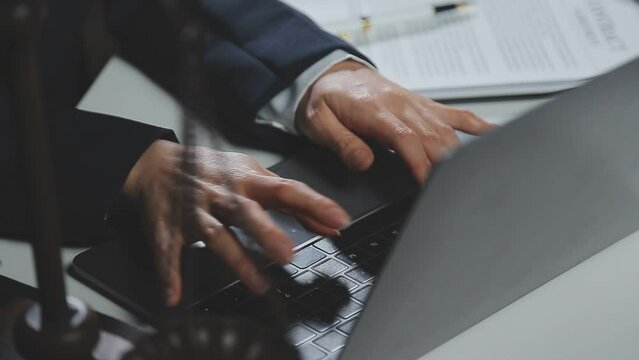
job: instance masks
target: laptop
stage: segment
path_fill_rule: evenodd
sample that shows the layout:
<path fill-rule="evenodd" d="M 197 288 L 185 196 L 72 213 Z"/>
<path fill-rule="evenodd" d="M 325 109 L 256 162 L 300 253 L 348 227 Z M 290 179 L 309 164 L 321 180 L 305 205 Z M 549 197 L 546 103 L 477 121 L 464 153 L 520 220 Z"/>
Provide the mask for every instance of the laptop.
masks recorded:
<path fill-rule="evenodd" d="M 351 174 L 319 150 L 299 154 L 273 168 L 279 174 L 305 181 L 344 205 L 358 219 L 340 238 L 328 239 L 312 235 L 289 218 L 273 214 L 295 241 L 297 254 L 292 263 L 283 268 L 267 266 L 275 280 L 273 294 L 284 305 L 288 340 L 299 349 L 301 359 L 416 359 L 574 266 L 637 230 L 639 223 L 639 60 L 635 60 L 472 142 L 464 146 L 437 167 L 423 190 L 417 189 L 392 153 L 383 152 L 370 174 Z M 150 262 L 132 240 L 114 232 L 111 241 L 76 256 L 71 270 L 75 276 L 150 323 L 160 322 L 163 314 Z M 185 252 L 187 290 L 183 304 L 185 312 L 239 314 L 267 322 L 273 319 L 272 299 L 250 296 L 221 263 L 215 261 L 208 250 L 194 247 Z"/>

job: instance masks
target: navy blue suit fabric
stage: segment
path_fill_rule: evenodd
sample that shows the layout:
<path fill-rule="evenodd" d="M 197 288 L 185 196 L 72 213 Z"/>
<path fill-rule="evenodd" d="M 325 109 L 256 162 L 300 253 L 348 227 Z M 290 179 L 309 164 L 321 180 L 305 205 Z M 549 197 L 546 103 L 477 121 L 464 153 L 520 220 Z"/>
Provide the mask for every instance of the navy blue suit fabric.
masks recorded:
<path fill-rule="evenodd" d="M 86 243 L 102 230 L 105 216 L 117 201 L 121 187 L 134 164 L 153 141 L 160 139 L 176 140 L 172 131 L 115 117 L 76 110 L 75 106 L 91 81 L 87 74 L 83 43 L 84 20 L 91 2 L 82 0 L 58 0 L 49 2 L 49 13 L 40 44 L 40 69 L 46 116 L 51 132 L 58 194 L 65 240 L 70 243 Z M 206 95 L 222 115 L 225 122 L 236 122 L 248 129 L 255 128 L 253 120 L 258 110 L 276 94 L 291 84 L 298 75 L 319 59 L 338 48 L 364 57 L 345 43 L 323 32 L 305 16 L 278 1 L 270 0 L 202 0 L 199 4 L 199 15 L 207 25 L 207 39 L 203 58 Z M 174 94 L 179 94 L 179 55 L 175 34 L 171 31 L 164 13 L 157 0 L 107 0 L 107 21 L 124 57 Z M 25 182 L 15 119 L 15 109 L 8 66 L 9 45 L 0 42 L 0 159 L 2 172 L 0 178 L 0 235 L 28 239 L 32 227 L 27 211 Z"/>

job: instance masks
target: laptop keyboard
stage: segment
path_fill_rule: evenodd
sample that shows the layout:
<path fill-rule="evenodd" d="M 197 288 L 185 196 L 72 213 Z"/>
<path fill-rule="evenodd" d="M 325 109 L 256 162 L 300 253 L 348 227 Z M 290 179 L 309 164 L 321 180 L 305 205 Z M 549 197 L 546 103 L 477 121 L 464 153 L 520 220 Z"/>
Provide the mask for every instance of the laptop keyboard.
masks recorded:
<path fill-rule="evenodd" d="M 397 223 L 365 236 L 349 238 L 345 236 L 335 239 L 321 239 L 299 251 L 290 264 L 283 267 L 273 266 L 267 268 L 274 281 L 273 293 L 284 306 L 284 312 L 288 318 L 286 335 L 290 343 L 296 346 L 303 360 L 337 359 L 357 319 L 370 292 L 371 287 L 393 244 L 399 235 L 399 224 Z M 239 283 L 237 283 L 194 305 L 195 311 L 209 313 L 232 313 L 268 321 L 274 317 L 272 306 L 266 298 L 254 296 Z"/>

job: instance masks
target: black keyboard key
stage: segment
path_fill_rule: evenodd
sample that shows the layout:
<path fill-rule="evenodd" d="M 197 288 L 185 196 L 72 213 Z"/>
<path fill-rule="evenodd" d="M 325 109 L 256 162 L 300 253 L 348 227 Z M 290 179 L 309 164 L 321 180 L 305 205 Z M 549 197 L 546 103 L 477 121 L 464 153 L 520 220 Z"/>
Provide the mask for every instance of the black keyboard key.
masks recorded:
<path fill-rule="evenodd" d="M 357 318 L 353 318 L 353 319 L 349 321 L 344 323 L 336 328 L 346 334 L 350 334 L 352 330 L 358 319 Z"/>
<path fill-rule="evenodd" d="M 315 337 L 316 335 L 315 333 L 303 325 L 299 324 L 293 327 L 287 331 L 286 336 L 290 344 L 294 346 L 298 346 Z"/>
<path fill-rule="evenodd" d="M 346 264 L 354 266 L 362 263 L 371 257 L 370 255 L 361 249 L 357 247 L 352 247 L 336 255 L 336 258 L 346 263 Z"/>
<path fill-rule="evenodd" d="M 347 269 L 349 267 L 334 259 L 329 259 L 321 264 L 316 265 L 313 269 L 317 272 L 325 276 L 330 278 Z"/>
<path fill-rule="evenodd" d="M 343 276 L 341 276 L 337 278 L 338 283 L 343 286 L 350 292 L 359 286 L 357 284 L 351 280 Z"/>
<path fill-rule="evenodd" d="M 320 311 L 310 319 L 305 321 L 304 323 L 311 328 L 316 331 L 320 333 L 324 332 L 334 326 L 340 323 L 340 319 L 336 315 L 326 311 Z"/>
<path fill-rule="evenodd" d="M 286 309 L 289 319 L 294 322 L 302 319 L 306 319 L 311 318 L 312 311 L 297 302 L 295 302 L 288 305 Z"/>
<path fill-rule="evenodd" d="M 321 283 L 324 279 L 320 276 L 316 274 L 311 271 L 307 271 L 293 278 L 293 280 L 296 284 L 309 288 L 306 290 L 311 290 L 310 286 L 317 285 Z"/>
<path fill-rule="evenodd" d="M 296 254 L 291 263 L 297 267 L 303 269 L 307 268 L 312 265 L 316 263 L 322 259 L 326 257 L 326 255 L 315 248 L 310 246 Z"/>
<path fill-rule="evenodd" d="M 360 242 L 359 247 L 368 252 L 374 255 L 382 253 L 388 251 L 391 245 L 390 241 L 380 236 L 373 235 L 361 243 Z"/>
<path fill-rule="evenodd" d="M 364 234 L 360 233 L 352 233 L 347 235 L 343 235 L 335 239 L 334 239 L 336 246 L 337 244 L 340 249 L 345 249 L 354 245 L 361 241 L 364 237 L 371 233 L 369 232 L 368 232 Z"/>
<path fill-rule="evenodd" d="M 334 303 L 336 299 L 328 293 L 318 289 L 314 289 L 314 290 L 301 297 L 299 301 L 305 306 L 313 310 L 319 310 L 328 306 Z"/>
<path fill-rule="evenodd" d="M 361 302 L 364 303 L 367 299 L 370 293 L 371 287 L 372 286 L 368 286 L 366 287 L 361 289 L 356 292 L 352 295 L 352 297 Z"/>
<path fill-rule="evenodd" d="M 343 276 L 341 276 L 333 280 L 327 282 L 321 286 L 321 289 L 330 293 L 334 296 L 339 297 L 345 297 L 349 295 L 349 292 L 358 287 L 358 284 L 351 280 Z"/>
<path fill-rule="evenodd" d="M 381 235 L 389 240 L 394 241 L 400 236 L 400 233 L 399 224 L 395 224 L 380 232 Z"/>
<path fill-rule="evenodd" d="M 300 359 L 309 360 L 320 360 L 325 358 L 327 354 L 319 349 L 309 342 L 297 348 L 300 355 Z"/>
<path fill-rule="evenodd" d="M 199 306 L 206 309 L 209 311 L 225 311 L 240 304 L 252 296 L 244 287 L 239 284 L 236 284 L 214 295 L 209 299 L 202 302 Z"/>
<path fill-rule="evenodd" d="M 258 297 L 245 303 L 237 308 L 235 312 L 252 318 L 256 318 L 261 317 L 267 314 L 271 311 L 270 306 L 267 300 L 263 297 Z"/>
<path fill-rule="evenodd" d="M 282 300 L 286 302 L 294 299 L 303 294 L 303 292 L 307 289 L 293 281 L 284 281 L 274 286 L 273 290 L 276 295 Z"/>
<path fill-rule="evenodd" d="M 341 306 L 337 309 L 337 313 L 341 318 L 346 319 L 347 319 L 358 313 L 362 310 L 362 305 L 353 300 L 350 300 L 345 304 Z"/>
<path fill-rule="evenodd" d="M 323 240 L 316 242 L 313 246 L 323 251 L 328 254 L 332 254 L 338 251 L 339 251 L 339 249 L 336 245 L 333 239 L 327 238 L 323 239 Z"/>
<path fill-rule="evenodd" d="M 342 348 L 346 344 L 347 337 L 336 331 L 332 331 L 328 333 L 315 340 L 314 339 L 314 343 L 329 352 L 334 352 Z"/>
<path fill-rule="evenodd" d="M 283 266 L 283 268 L 290 276 L 294 275 L 300 271 L 292 265 L 288 264 L 287 264 Z"/>
<path fill-rule="evenodd" d="M 289 279 L 294 275 L 299 272 L 295 267 L 289 264 L 282 266 L 274 264 L 267 267 L 266 270 L 267 273 L 273 280 L 278 281 Z"/>
<path fill-rule="evenodd" d="M 361 283 L 365 283 L 373 279 L 375 277 L 369 272 L 362 267 L 358 267 L 354 269 L 347 272 L 346 275 L 352 279 Z"/>
<path fill-rule="evenodd" d="M 196 312 L 200 312 L 205 313 L 213 312 L 214 310 L 209 308 L 203 303 L 199 303 L 192 307 Z"/>
<path fill-rule="evenodd" d="M 386 254 L 381 254 L 374 257 L 367 261 L 363 266 L 367 270 L 373 274 L 379 274 L 380 271 L 385 262 L 386 256 Z"/>

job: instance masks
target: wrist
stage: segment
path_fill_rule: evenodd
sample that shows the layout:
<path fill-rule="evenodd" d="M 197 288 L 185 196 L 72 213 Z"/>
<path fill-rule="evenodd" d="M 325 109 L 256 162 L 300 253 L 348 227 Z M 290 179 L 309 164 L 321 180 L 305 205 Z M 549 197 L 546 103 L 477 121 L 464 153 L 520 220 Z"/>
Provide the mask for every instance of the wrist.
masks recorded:
<path fill-rule="evenodd" d="M 368 66 L 367 66 L 361 62 L 351 59 L 346 59 L 335 64 L 326 70 L 320 77 L 321 78 L 329 74 L 340 71 L 354 71 L 364 69 L 372 69 Z"/>
<path fill-rule="evenodd" d="M 349 71 L 371 70 L 369 66 L 364 65 L 362 62 L 350 59 L 347 59 L 333 65 L 324 71 L 317 79 L 317 80 L 310 85 L 299 102 L 295 114 L 295 122 L 297 123 L 299 119 L 306 115 L 306 109 L 312 94 L 318 83 L 322 81 L 325 77 L 338 72 L 346 71 L 351 72 Z"/>
<path fill-rule="evenodd" d="M 179 145 L 166 140 L 156 140 L 149 146 L 136 162 L 129 173 L 122 188 L 122 193 L 127 200 L 132 201 L 138 201 L 141 191 L 145 186 L 145 179 L 154 169 L 163 154 L 169 149 Z"/>

